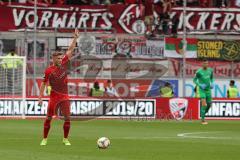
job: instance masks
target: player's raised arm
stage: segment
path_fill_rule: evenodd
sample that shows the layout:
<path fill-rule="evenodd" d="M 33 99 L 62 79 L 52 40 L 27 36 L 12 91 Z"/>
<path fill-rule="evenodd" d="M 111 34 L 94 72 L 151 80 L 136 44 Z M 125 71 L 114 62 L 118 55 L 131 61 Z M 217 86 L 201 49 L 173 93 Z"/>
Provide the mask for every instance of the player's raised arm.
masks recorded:
<path fill-rule="evenodd" d="M 66 53 L 66 55 L 67 55 L 70 60 L 73 54 L 74 49 L 76 45 L 78 37 L 79 37 L 79 33 L 78 29 L 75 29 L 75 30 L 74 34 L 73 39 Z"/>

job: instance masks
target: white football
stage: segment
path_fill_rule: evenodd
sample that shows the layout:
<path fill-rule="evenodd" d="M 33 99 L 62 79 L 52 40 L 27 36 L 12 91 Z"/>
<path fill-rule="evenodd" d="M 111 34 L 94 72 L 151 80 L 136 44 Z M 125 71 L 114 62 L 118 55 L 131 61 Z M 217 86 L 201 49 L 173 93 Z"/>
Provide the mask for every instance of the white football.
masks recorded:
<path fill-rule="evenodd" d="M 106 137 L 102 137 L 98 139 L 97 142 L 98 148 L 103 149 L 104 149 L 108 148 L 110 144 L 110 140 Z"/>

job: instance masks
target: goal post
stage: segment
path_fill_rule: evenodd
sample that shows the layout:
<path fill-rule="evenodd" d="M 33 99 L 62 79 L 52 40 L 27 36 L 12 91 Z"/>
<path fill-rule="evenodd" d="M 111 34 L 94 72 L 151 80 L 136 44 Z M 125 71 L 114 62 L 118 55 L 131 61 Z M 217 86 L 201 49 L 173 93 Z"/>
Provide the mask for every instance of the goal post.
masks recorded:
<path fill-rule="evenodd" d="M 26 94 L 26 57 L 24 56 L 12 56 L 9 55 L 5 56 L 0 56 L 0 98 L 2 102 L 0 116 L 7 117 L 11 116 L 16 117 L 20 117 L 25 118 Z M 19 104 L 17 107 L 19 107 L 17 110 L 15 105 L 15 104 Z"/>

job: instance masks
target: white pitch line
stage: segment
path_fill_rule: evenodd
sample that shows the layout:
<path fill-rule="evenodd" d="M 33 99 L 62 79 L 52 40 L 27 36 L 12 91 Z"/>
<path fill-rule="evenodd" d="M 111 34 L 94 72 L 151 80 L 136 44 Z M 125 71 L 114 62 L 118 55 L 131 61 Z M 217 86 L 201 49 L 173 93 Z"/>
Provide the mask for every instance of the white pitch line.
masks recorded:
<path fill-rule="evenodd" d="M 220 131 L 216 132 L 195 132 L 185 133 L 181 133 L 177 134 L 178 137 L 185 138 L 189 138 L 204 139 L 234 139 L 230 137 L 214 137 L 210 136 L 212 137 L 206 136 L 196 136 L 198 135 L 212 133 L 219 133 Z"/>
<path fill-rule="evenodd" d="M 159 136 L 155 137 L 120 137 L 115 139 L 130 139 L 136 140 L 141 139 L 139 140 L 144 139 L 167 139 L 178 138 L 176 137 L 164 137 Z M 112 138 L 114 139 L 116 138 Z"/>

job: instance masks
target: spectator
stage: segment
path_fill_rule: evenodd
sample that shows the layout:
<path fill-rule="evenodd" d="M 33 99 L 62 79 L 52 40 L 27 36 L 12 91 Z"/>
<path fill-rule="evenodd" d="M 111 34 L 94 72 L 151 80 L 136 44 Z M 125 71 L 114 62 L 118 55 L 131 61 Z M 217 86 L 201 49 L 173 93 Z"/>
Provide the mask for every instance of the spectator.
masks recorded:
<path fill-rule="evenodd" d="M 124 4 L 124 0 L 112 0 L 112 4 Z"/>
<path fill-rule="evenodd" d="M 163 13 L 166 13 L 171 11 L 172 5 L 171 0 L 163 0 L 162 7 L 163 5 Z"/>
<path fill-rule="evenodd" d="M 99 83 L 97 80 L 95 83 L 94 81 L 94 85 L 92 89 L 91 87 L 90 94 L 89 95 L 93 97 L 102 97 L 104 95 L 104 91 L 100 89 Z"/>
<path fill-rule="evenodd" d="M 16 54 L 15 49 L 13 49 L 5 56 L 6 58 L 2 60 L 1 64 L 4 69 L 6 69 L 7 77 L 5 78 L 7 81 L 6 89 L 5 90 L 9 93 L 13 93 L 18 88 L 15 88 L 17 83 L 18 77 L 17 71 L 18 67 L 22 65 L 23 61 L 21 59 L 17 59 L 19 56 Z"/>
<path fill-rule="evenodd" d="M 113 85 L 111 80 L 107 80 L 107 83 L 105 88 L 105 92 L 107 96 L 116 96 L 117 94 L 116 90 Z"/>
<path fill-rule="evenodd" d="M 111 1 L 109 0 L 103 0 L 102 4 L 105 5 L 110 5 L 111 3 Z"/>
<path fill-rule="evenodd" d="M 198 0 L 187 0 L 187 6 L 199 6 Z M 207 1 L 209 0 L 205 0 L 203 1 Z"/>
<path fill-rule="evenodd" d="M 66 4 L 69 5 L 89 5 L 90 3 L 90 1 L 88 0 L 66 0 Z"/>
<path fill-rule="evenodd" d="M 165 97 L 169 98 L 174 97 L 174 93 L 171 85 L 169 82 L 166 82 L 164 86 L 160 88 L 160 93 L 161 97 Z"/>
<path fill-rule="evenodd" d="M 153 1 L 154 2 L 153 0 L 146 0 L 144 1 L 145 11 L 145 23 L 147 27 L 147 30 L 146 35 L 148 36 L 152 35 L 152 31 L 153 19 L 154 5 Z"/>
<path fill-rule="evenodd" d="M 95 5 L 100 5 L 101 4 L 100 0 L 92 0 L 92 3 L 90 4 Z"/>
<path fill-rule="evenodd" d="M 169 24 L 171 21 L 169 13 L 165 12 L 167 13 L 163 13 L 162 18 L 162 30 L 164 34 L 169 34 Z"/>
<path fill-rule="evenodd" d="M 175 35 L 176 37 L 178 28 L 179 22 L 179 18 L 176 17 L 178 16 L 174 16 L 172 19 L 172 29 L 171 33 L 172 33 L 174 37 Z"/>
<path fill-rule="evenodd" d="M 229 6 L 228 1 L 229 0 L 215 0 L 214 5 L 216 7 L 225 7 Z"/>
<path fill-rule="evenodd" d="M 175 4 L 178 6 L 183 6 L 183 0 L 175 0 Z"/>
<path fill-rule="evenodd" d="M 233 80 L 231 80 L 229 86 L 229 87 L 227 91 L 227 97 L 230 98 L 237 98 L 238 96 L 238 92 L 239 94 L 238 89 L 235 85 L 235 81 Z"/>
<path fill-rule="evenodd" d="M 209 7 L 211 2 L 209 1 L 211 0 L 199 0 L 199 3 L 201 7 Z"/>

